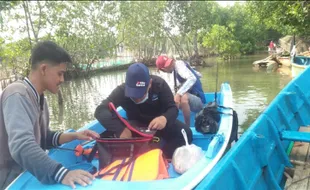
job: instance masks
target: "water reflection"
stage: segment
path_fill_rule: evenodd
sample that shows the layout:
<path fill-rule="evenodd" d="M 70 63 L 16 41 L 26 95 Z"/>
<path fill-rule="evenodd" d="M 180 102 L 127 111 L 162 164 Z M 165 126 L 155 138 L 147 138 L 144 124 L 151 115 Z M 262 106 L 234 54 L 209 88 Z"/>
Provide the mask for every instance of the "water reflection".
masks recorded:
<path fill-rule="evenodd" d="M 226 81 L 230 83 L 233 93 L 233 106 L 237 112 L 239 117 L 239 124 L 241 127 L 240 131 L 242 131 L 249 127 L 257 117 L 268 105 L 274 98 L 278 93 L 291 79 L 291 77 L 286 75 L 282 75 L 276 72 L 267 73 L 266 70 L 257 70 L 253 69 L 252 64 L 255 60 L 259 60 L 267 56 L 265 55 L 257 55 L 255 56 L 248 56 L 237 60 L 233 60 L 229 62 L 224 63 L 222 62 L 218 62 L 219 68 L 219 84 Z M 216 72 L 216 66 L 211 68 L 205 68 L 201 70 L 204 76 L 204 89 L 208 91 L 214 91 L 215 86 Z"/>
<path fill-rule="evenodd" d="M 95 108 L 99 105 L 101 101 L 109 95 L 116 86 L 122 83 L 125 79 L 125 71 L 115 72 L 105 73 L 101 75 L 94 76 L 90 78 L 86 79 L 79 79 L 72 81 L 68 81 L 63 84 L 61 88 L 63 95 L 64 101 L 63 105 L 59 108 L 57 101 L 57 96 L 49 94 L 47 94 L 50 109 L 51 113 L 51 126 L 56 129 L 64 130 L 70 128 L 76 129 L 81 127 L 90 121 L 94 119 L 93 115 Z"/>
<path fill-rule="evenodd" d="M 61 89 L 63 96 L 64 101 L 63 105 L 59 106 L 57 96 L 49 93 L 46 94 L 48 100 L 51 118 L 51 128 L 58 130 L 65 130 L 70 128 L 77 129 L 83 126 L 90 121 L 94 119 L 94 112 L 96 108 L 100 103 L 104 99 L 111 93 L 113 89 L 124 82 L 125 80 L 126 71 L 118 71 L 114 72 L 104 73 L 100 75 L 93 76 L 87 79 L 79 79 L 72 81 L 68 81 L 61 85 Z M 171 88 L 173 87 L 173 76 L 162 72 L 158 72 L 153 68 L 150 69 L 151 74 L 160 76 L 165 79 Z"/>
<path fill-rule="evenodd" d="M 284 76 L 279 73 L 268 73 L 263 70 L 255 71 L 252 67 L 252 62 L 266 57 L 266 55 L 259 55 L 255 56 L 249 56 L 228 62 L 218 61 L 219 70 L 218 77 L 218 84 L 216 87 L 216 67 L 197 68 L 203 75 L 202 79 L 203 87 L 206 92 L 214 92 L 216 88 L 219 89 L 222 82 L 229 82 L 233 91 L 233 106 L 237 111 L 239 118 L 240 131 L 245 130 L 269 104 L 283 87 L 292 79 L 288 76 Z M 49 104 L 51 119 L 51 124 L 52 128 L 60 130 L 65 130 L 69 128 L 77 129 L 83 126 L 94 118 L 93 114 L 95 109 L 103 99 L 107 97 L 116 86 L 124 82 L 126 71 L 117 71 L 115 72 L 103 73 L 87 79 L 79 79 L 72 81 L 65 82 L 61 88 L 63 95 L 64 101 L 63 105 L 59 108 L 57 96 L 49 94 L 47 96 Z M 161 72 L 157 72 L 154 68 L 150 69 L 151 74 L 159 75 L 164 78 L 173 90 L 173 75 Z M 216 63 L 216 59 L 205 59 L 209 63 Z"/>

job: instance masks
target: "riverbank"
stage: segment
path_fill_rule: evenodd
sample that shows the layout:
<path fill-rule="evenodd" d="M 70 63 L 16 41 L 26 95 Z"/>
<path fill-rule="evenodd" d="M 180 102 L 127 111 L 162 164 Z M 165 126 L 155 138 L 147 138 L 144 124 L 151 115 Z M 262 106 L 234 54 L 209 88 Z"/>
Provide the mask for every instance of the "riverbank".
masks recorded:
<path fill-rule="evenodd" d="M 65 80 L 68 81 L 73 79 L 87 77 L 100 73 L 115 71 L 118 71 L 127 69 L 130 65 L 132 63 L 128 63 L 128 64 L 105 67 L 100 68 L 87 71 L 68 70 L 65 74 Z"/>
<path fill-rule="evenodd" d="M 99 73 L 102 73 L 114 71 L 126 70 L 132 63 L 136 62 L 140 62 L 145 64 L 146 66 L 151 67 L 155 67 L 156 65 L 156 58 L 150 58 L 146 59 L 140 59 L 123 64 L 108 66 L 109 67 L 102 66 L 104 67 L 95 68 L 88 70 L 89 71 L 80 69 L 78 70 L 68 70 L 65 74 L 65 80 L 70 80 L 78 78 L 88 77 Z M 199 66 L 206 67 L 210 67 L 214 65 L 204 61 L 205 57 L 201 56 L 197 57 L 192 57 L 190 62 L 192 66 Z M 217 58 L 217 56 L 214 56 L 212 57 Z M 189 60 L 187 59 L 186 59 L 184 60 Z"/>
<path fill-rule="evenodd" d="M 75 69 L 71 69 L 69 68 L 65 74 L 65 81 L 68 81 L 80 78 L 87 78 L 91 76 L 100 74 L 101 73 L 111 72 L 118 71 L 126 70 L 130 65 L 131 64 L 135 62 L 140 62 L 145 64 L 149 67 L 155 67 L 156 65 L 156 59 L 154 56 L 153 58 L 141 59 L 136 60 L 132 60 L 118 64 L 120 63 L 114 64 L 103 64 L 103 66 L 100 62 L 93 64 L 89 69 L 85 69 L 87 68 L 87 66 L 79 65 L 79 67 Z M 220 58 L 216 55 L 211 55 L 213 56 L 204 56 L 192 57 L 190 58 L 190 62 L 192 66 L 211 67 L 216 63 L 214 62 L 204 61 L 207 59 L 218 59 Z M 1 79 L 0 80 L 0 89 L 3 89 L 8 85 L 13 82 L 17 79 L 20 79 L 24 77 L 20 76 L 16 76 L 12 75 L 12 76 L 8 78 L 8 77 Z"/>

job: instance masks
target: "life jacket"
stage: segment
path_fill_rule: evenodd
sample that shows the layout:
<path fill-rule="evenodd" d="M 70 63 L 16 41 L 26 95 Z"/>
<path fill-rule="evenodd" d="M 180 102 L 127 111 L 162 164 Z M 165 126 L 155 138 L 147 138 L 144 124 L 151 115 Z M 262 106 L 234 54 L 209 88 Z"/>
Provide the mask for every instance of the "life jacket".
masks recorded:
<path fill-rule="evenodd" d="M 199 97 L 204 105 L 206 102 L 204 91 L 203 91 L 201 82 L 197 74 L 190 66 L 186 61 L 183 61 L 188 69 L 193 73 L 197 80 L 196 81 L 192 87 L 188 92 Z M 182 83 L 186 81 L 186 79 L 182 78 L 178 73 L 174 71 L 174 72 L 176 76 L 176 77 L 180 83 Z"/>
<path fill-rule="evenodd" d="M 144 153 L 133 159 L 129 157 L 122 159 L 116 160 L 95 174 L 94 177 L 106 180 L 125 181 L 142 181 L 157 180 L 162 179 L 169 178 L 168 170 L 167 169 L 168 165 L 167 161 L 163 158 L 161 149 L 154 149 Z"/>

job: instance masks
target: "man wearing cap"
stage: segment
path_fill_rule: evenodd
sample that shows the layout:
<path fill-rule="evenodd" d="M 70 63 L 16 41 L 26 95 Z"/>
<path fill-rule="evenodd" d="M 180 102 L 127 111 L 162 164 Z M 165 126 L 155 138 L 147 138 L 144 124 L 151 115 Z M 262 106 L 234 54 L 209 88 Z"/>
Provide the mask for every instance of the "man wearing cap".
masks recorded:
<path fill-rule="evenodd" d="M 164 72 L 171 73 L 174 71 L 174 76 L 182 85 L 180 89 L 176 93 L 174 97 L 174 102 L 175 100 L 177 106 L 182 110 L 184 118 L 185 124 L 190 127 L 190 112 L 199 112 L 203 108 L 203 104 L 206 104 L 205 96 L 203 91 L 201 82 L 197 73 L 187 62 L 180 60 L 174 60 L 162 55 L 158 57 L 156 61 L 156 65 L 158 69 Z"/>
<path fill-rule="evenodd" d="M 96 109 L 95 116 L 100 123 L 109 131 L 115 134 L 116 137 L 123 138 L 128 138 L 133 137 L 131 133 L 117 118 L 112 116 L 108 106 L 109 102 L 112 102 L 116 107 L 120 106 L 125 110 L 129 121 L 137 121 L 142 124 L 143 124 L 150 130 L 157 130 L 155 135 L 164 139 L 166 142 L 163 148 L 163 151 L 167 158 L 171 158 L 175 149 L 185 144 L 185 142 L 181 132 L 182 129 L 185 129 L 190 143 L 192 140 L 192 132 L 185 124 L 177 120 L 178 110 L 174 101 L 174 98 L 170 88 L 163 78 L 154 75 L 150 75 L 147 67 L 141 63 L 133 63 L 128 69 L 126 75 L 126 81 L 114 89 L 107 99 L 103 100 L 101 104 Z"/>

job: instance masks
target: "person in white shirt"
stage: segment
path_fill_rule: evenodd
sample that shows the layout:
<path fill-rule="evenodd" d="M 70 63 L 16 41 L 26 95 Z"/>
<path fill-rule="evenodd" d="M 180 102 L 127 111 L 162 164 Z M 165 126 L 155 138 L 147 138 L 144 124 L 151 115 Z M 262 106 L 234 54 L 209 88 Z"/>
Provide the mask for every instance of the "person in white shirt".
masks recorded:
<path fill-rule="evenodd" d="M 297 53 L 296 50 L 296 46 L 294 45 L 292 49 L 290 55 L 292 64 L 293 62 L 294 64 L 295 57 Z"/>
<path fill-rule="evenodd" d="M 181 86 L 176 93 L 174 97 L 175 102 L 178 108 L 182 110 L 184 118 L 184 121 L 187 126 L 190 126 L 190 115 L 191 111 L 196 113 L 200 111 L 203 107 L 206 102 L 200 79 L 201 75 L 200 75 L 192 68 L 190 66 L 186 61 L 180 60 L 171 59 L 166 56 L 159 56 L 156 61 L 156 65 L 158 69 L 164 72 L 170 73 L 174 72 L 174 76 L 178 81 L 181 85 Z"/>

